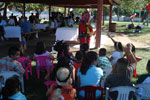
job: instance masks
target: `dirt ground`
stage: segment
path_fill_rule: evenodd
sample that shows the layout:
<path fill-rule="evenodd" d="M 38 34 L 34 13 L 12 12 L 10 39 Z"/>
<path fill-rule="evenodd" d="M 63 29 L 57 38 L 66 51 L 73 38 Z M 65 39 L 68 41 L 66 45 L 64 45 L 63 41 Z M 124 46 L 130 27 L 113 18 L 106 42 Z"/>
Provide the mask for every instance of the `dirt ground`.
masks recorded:
<path fill-rule="evenodd" d="M 117 41 L 121 42 L 124 47 L 127 43 L 131 43 L 134 44 L 136 48 L 145 48 L 149 47 L 149 45 L 142 42 L 138 42 L 130 39 L 128 36 L 129 35 L 121 34 L 122 35 L 113 33 L 112 35 L 111 35 L 114 40 Z M 107 40 L 103 46 L 107 48 L 107 47 L 112 46 L 114 45 L 110 38 L 105 34 L 105 35 L 107 39 Z"/>

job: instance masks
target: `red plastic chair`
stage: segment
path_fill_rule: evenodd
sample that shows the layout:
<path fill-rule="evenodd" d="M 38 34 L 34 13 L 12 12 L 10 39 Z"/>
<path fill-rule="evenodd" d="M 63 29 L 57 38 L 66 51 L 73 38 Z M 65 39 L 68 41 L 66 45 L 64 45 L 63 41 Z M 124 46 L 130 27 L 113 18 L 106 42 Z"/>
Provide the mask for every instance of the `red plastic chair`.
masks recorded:
<path fill-rule="evenodd" d="M 25 74 L 27 81 L 28 79 L 28 70 L 30 70 L 30 74 L 32 77 L 32 69 L 31 60 L 29 58 L 25 57 L 19 57 L 18 61 L 21 63 L 25 70 Z"/>
<path fill-rule="evenodd" d="M 101 96 L 99 100 L 100 100 L 104 99 L 102 98 L 103 96 L 103 92 L 104 88 L 96 86 L 82 86 L 84 87 L 77 88 L 77 93 L 78 95 L 79 91 L 84 90 L 85 91 L 85 95 L 84 100 L 96 100 L 96 90 L 100 90 L 101 92 L 100 96 Z M 78 97 L 80 100 L 79 94 Z"/>
<path fill-rule="evenodd" d="M 54 67 L 53 60 L 50 59 L 50 57 L 44 56 L 38 56 L 40 57 L 35 57 L 36 65 L 37 77 L 39 80 L 40 76 L 40 69 L 42 68 L 46 68 L 47 73 L 51 72 L 50 71 L 50 67 L 52 67 L 53 70 Z"/>

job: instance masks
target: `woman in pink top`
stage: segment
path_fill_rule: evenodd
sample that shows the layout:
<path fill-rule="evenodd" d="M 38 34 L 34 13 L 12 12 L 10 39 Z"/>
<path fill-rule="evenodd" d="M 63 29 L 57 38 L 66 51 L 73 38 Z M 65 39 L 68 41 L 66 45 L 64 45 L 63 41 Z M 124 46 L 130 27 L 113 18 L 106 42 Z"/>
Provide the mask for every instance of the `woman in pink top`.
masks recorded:
<path fill-rule="evenodd" d="M 34 55 L 35 57 L 42 56 L 47 56 L 51 58 L 51 59 L 55 59 L 54 58 L 50 52 L 46 50 L 46 47 L 44 42 L 41 41 L 37 43 L 36 48 Z"/>

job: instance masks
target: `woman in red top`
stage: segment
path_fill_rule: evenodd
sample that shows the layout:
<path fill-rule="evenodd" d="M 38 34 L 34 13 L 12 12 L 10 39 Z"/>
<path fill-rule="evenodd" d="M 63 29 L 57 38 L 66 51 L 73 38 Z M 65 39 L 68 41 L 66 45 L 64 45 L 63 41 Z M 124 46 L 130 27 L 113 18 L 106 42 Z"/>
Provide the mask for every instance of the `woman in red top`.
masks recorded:
<path fill-rule="evenodd" d="M 50 93 L 50 100 L 74 100 L 75 95 L 76 93 L 75 89 L 72 88 L 71 83 L 72 85 L 72 80 L 71 75 L 73 74 L 69 71 L 70 70 L 64 67 L 60 67 L 62 68 L 59 68 L 56 74 L 56 80 L 57 84 L 55 84 L 51 85 L 51 86 L 47 93 L 49 95 Z"/>
<path fill-rule="evenodd" d="M 82 17 L 79 23 L 79 32 L 80 44 L 86 43 L 90 44 L 90 35 L 92 35 L 93 31 L 92 27 L 89 22 L 90 20 L 90 15 L 88 11 L 86 10 L 82 15 Z"/>

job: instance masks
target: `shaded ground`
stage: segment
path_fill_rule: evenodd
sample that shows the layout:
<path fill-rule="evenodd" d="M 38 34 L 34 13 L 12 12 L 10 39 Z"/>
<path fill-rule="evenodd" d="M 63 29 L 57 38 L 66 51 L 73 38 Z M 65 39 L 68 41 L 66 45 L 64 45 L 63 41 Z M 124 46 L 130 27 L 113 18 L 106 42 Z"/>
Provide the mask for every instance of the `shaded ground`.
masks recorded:
<path fill-rule="evenodd" d="M 25 95 L 26 95 L 28 100 L 47 100 L 47 97 L 45 96 L 46 90 L 46 86 L 43 85 L 44 79 L 45 71 L 42 71 L 41 73 L 41 77 L 39 81 L 36 76 L 36 70 L 34 66 L 33 68 L 33 76 L 28 79 L 30 80 L 24 80 L 25 84 Z M 27 42 L 27 49 L 26 53 L 31 57 L 32 57 L 34 52 L 35 46 L 38 41 L 44 41 L 46 44 L 47 50 L 50 50 L 51 52 L 51 48 L 55 40 L 55 36 L 54 32 L 48 31 L 46 32 L 41 32 L 39 35 L 39 39 L 33 39 Z M 131 39 L 129 38 L 133 36 L 122 35 L 124 36 L 122 36 L 118 35 L 114 33 L 113 32 L 113 37 L 116 41 L 120 41 L 124 45 L 130 42 L 134 44 L 137 48 L 143 48 L 141 49 L 148 47 L 148 44 L 145 44 L 143 40 L 143 42 L 139 42 Z M 19 44 L 19 42 L 13 40 L 9 41 L 0 42 L 0 57 L 8 55 L 7 54 L 8 48 L 13 45 Z M 104 47 L 108 48 L 113 49 L 113 43 L 106 35 L 107 31 L 106 31 L 101 34 L 103 34 L 103 38 L 105 38 L 105 40 L 102 45 L 101 47 Z M 75 52 L 75 51 L 79 50 L 79 48 L 75 48 L 71 47 L 71 51 Z M 98 52 L 98 49 L 95 49 L 93 50 Z M 107 50 L 110 51 L 109 53 L 111 53 L 112 50 Z"/>

